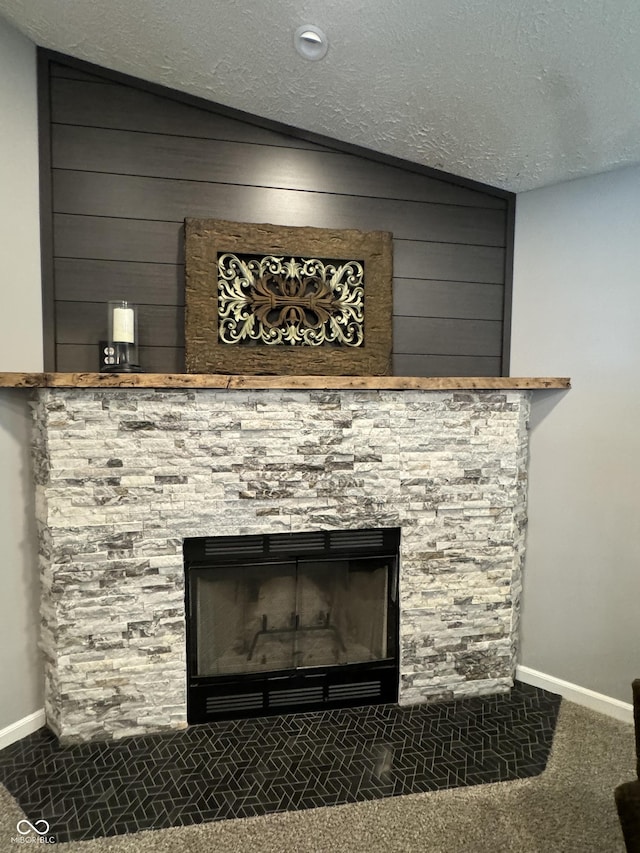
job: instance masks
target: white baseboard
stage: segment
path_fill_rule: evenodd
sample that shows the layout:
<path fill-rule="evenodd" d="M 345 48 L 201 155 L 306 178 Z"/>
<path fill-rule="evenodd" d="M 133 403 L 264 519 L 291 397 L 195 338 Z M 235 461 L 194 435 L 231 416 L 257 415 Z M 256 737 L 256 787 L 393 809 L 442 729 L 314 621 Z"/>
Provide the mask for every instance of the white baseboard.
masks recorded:
<path fill-rule="evenodd" d="M 516 669 L 516 678 L 523 682 L 549 691 L 560 695 L 567 700 L 627 723 L 633 723 L 633 707 L 631 703 L 626 703 L 616 699 L 524 666 L 518 665 Z"/>
<path fill-rule="evenodd" d="M 0 750 L 36 731 L 44 726 L 46 721 L 44 709 L 41 709 L 19 720 L 0 730 Z"/>

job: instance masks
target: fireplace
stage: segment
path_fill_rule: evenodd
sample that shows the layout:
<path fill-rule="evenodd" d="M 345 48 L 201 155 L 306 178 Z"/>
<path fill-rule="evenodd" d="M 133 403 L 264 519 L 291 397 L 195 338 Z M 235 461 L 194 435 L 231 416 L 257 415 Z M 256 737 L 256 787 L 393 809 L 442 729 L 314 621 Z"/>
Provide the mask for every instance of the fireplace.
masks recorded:
<path fill-rule="evenodd" d="M 184 545 L 187 622 L 188 722 L 195 723 L 219 719 L 398 701 L 398 561 L 400 529 L 392 529 L 337 530 L 284 534 L 189 538 Z"/>
<path fill-rule="evenodd" d="M 179 729 L 196 719 L 278 711 L 294 706 L 307 709 L 332 703 L 378 701 L 364 691 L 396 691 L 400 706 L 502 692 L 513 686 L 525 527 L 528 391 L 211 389 L 207 388 L 41 388 L 36 391 L 34 453 L 42 586 L 42 634 L 47 724 L 65 743 Z M 387 590 L 386 626 L 350 643 L 331 591 L 349 582 L 364 598 Z M 251 625 L 240 635 L 235 615 L 225 606 L 186 639 L 185 539 L 187 543 L 188 608 L 204 607 L 220 585 L 243 578 L 239 588 Z M 340 535 L 375 530 L 402 530 L 398 543 L 345 554 Z M 340 547 L 309 550 L 296 535 L 313 536 L 312 531 L 331 531 Z M 218 537 L 237 537 L 235 546 L 250 549 L 260 542 L 261 553 L 206 553 L 221 546 Z M 264 607 L 260 598 L 274 584 L 288 597 L 277 612 Z M 240 672 L 232 671 L 230 657 L 216 652 L 227 636 L 244 661 Z M 259 592 L 250 563 L 265 564 L 271 575 Z M 286 572 L 303 581 L 286 582 Z"/>

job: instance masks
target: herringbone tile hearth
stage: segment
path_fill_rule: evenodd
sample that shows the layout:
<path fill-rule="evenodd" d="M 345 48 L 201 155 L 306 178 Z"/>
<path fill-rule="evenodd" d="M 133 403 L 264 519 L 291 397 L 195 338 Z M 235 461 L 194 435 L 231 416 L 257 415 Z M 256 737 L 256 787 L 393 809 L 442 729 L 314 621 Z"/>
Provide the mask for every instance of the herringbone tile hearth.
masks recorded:
<path fill-rule="evenodd" d="M 0 751 L 0 778 L 32 821 L 45 819 L 58 842 L 284 811 L 331 805 L 532 776 L 544 770 L 553 738 L 560 697 L 519 683 L 510 694 L 405 709 L 394 704 L 197 725 L 177 733 L 63 747 L 46 728 Z"/>

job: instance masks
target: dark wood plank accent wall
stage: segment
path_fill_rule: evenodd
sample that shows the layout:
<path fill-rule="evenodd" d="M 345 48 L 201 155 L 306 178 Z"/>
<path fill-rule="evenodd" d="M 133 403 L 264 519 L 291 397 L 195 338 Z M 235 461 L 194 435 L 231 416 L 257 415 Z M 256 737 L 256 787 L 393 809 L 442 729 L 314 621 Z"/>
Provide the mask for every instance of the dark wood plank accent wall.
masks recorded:
<path fill-rule="evenodd" d="M 451 376 L 508 375 L 508 332 L 504 319 L 510 317 L 510 256 L 513 196 L 407 163 L 405 168 L 327 140 L 281 132 L 271 124 L 242 120 L 223 109 L 42 51 L 40 80 L 43 128 L 40 145 L 51 145 L 43 182 L 53 249 L 45 244 L 45 301 L 53 306 L 45 334 L 53 343 L 46 370 L 90 371 L 98 368 L 97 340 L 106 336 L 106 300 L 124 298 L 140 304 L 141 363 L 148 372 L 180 372 L 184 370 L 184 217 L 189 216 L 289 225 L 393 231 L 394 238 L 394 373 L 398 375 Z"/>

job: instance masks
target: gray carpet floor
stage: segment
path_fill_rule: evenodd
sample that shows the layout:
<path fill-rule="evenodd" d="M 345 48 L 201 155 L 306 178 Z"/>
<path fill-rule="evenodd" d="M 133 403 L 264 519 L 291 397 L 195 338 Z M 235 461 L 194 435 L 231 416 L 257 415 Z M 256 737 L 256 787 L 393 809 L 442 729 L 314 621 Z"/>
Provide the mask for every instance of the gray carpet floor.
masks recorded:
<path fill-rule="evenodd" d="M 563 701 L 548 767 L 542 775 L 529 779 L 294 812 L 56 845 L 59 853 L 171 853 L 340 853 L 526 853 L 625 853 L 612 795 L 616 785 L 634 777 L 634 750 L 633 727 Z M 16 824 L 24 815 L 6 790 L 0 786 L 0 851 L 26 849 L 10 841 L 16 834 Z"/>

